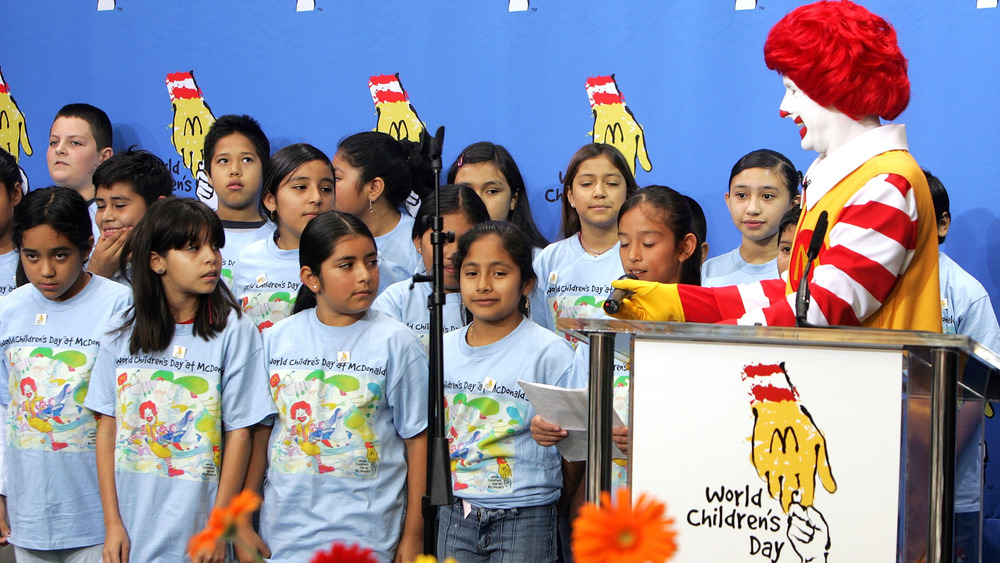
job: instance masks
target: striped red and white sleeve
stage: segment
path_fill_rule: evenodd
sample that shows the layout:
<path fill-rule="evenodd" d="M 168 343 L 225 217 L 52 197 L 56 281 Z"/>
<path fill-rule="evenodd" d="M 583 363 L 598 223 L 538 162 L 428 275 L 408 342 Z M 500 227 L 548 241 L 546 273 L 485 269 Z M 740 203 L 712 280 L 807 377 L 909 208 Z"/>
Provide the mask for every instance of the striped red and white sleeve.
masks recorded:
<path fill-rule="evenodd" d="M 917 239 L 917 205 L 911 185 L 903 176 L 889 173 L 873 177 L 847 201 L 837 221 L 828 232 L 828 244 L 820 252 L 818 265 L 813 269 L 809 283 L 812 302 L 806 319 L 813 324 L 858 326 L 870 315 L 877 311 L 913 258 Z M 776 279 L 754 284 L 717 288 L 677 286 L 687 321 L 772 326 L 795 326 L 795 293 L 786 295 L 784 282 Z M 809 212 L 819 213 L 818 207 Z"/>

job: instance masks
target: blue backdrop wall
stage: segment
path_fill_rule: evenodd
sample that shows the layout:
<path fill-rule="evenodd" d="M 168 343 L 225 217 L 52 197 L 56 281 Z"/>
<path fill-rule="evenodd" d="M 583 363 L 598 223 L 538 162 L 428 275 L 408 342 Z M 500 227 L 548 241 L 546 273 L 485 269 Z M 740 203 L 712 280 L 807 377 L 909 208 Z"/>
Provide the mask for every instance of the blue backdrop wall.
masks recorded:
<path fill-rule="evenodd" d="M 665 183 L 700 200 L 707 214 L 712 255 L 734 248 L 740 240 L 723 203 L 729 169 L 740 156 L 761 146 L 780 150 L 804 171 L 815 155 L 801 150 L 795 125 L 777 116 L 783 90 L 778 76 L 763 64 L 762 45 L 769 27 L 801 2 L 787 0 L 626 2 L 609 0 L 532 0 L 525 11 L 519 0 L 444 0 L 435 2 L 336 0 L 245 0 L 146 2 L 135 0 L 55 0 L 43 3 L 5 2 L 0 48 L 0 71 L 23 116 L 32 154 L 23 143 L 19 159 L 33 186 L 48 185 L 44 151 L 53 114 L 66 102 L 84 101 L 106 109 L 115 125 L 115 149 L 136 144 L 172 161 L 180 195 L 194 195 L 196 184 L 171 142 L 173 111 L 165 82 L 168 73 L 191 70 L 213 114 L 248 113 L 258 117 L 276 148 L 303 140 L 332 153 L 339 138 L 376 127 L 376 110 L 368 84 L 371 76 L 397 74 L 419 118 L 431 129 L 446 125 L 445 159 L 450 162 L 471 141 L 490 140 L 507 146 L 523 170 L 539 225 L 550 239 L 558 234 L 558 174 L 578 147 L 592 139 L 594 117 L 585 86 L 588 78 L 613 75 L 627 106 L 644 130 L 650 169 L 636 165 L 639 184 Z M 913 155 L 942 179 L 951 192 L 954 227 L 944 249 L 982 281 L 996 301 L 1000 290 L 1000 261 L 989 259 L 1000 250 L 1000 226 L 995 205 L 1000 172 L 997 92 L 1000 72 L 994 41 L 1000 34 L 1000 9 L 977 9 L 977 0 L 946 2 L 869 0 L 866 5 L 895 24 L 904 53 L 909 57 L 913 92 L 911 104 L 898 120 L 907 124 Z"/>

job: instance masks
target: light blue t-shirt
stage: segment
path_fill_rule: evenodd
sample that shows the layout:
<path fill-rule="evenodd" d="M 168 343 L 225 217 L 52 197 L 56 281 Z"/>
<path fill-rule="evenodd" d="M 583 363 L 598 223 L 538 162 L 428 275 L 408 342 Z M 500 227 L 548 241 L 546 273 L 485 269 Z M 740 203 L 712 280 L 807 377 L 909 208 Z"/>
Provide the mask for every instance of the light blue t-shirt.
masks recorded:
<path fill-rule="evenodd" d="M 720 287 L 743 284 L 748 284 L 765 280 L 778 278 L 777 263 L 777 258 L 762 264 L 750 264 L 743 259 L 737 247 L 731 252 L 708 259 L 702 266 L 701 277 L 701 286 L 706 287 Z"/>
<path fill-rule="evenodd" d="M 517 380 L 548 384 L 566 388 L 580 388 L 586 384 L 575 368 L 573 350 L 566 341 L 525 318 L 512 332 L 497 342 L 485 346 L 470 347 L 465 338 L 470 327 L 448 333 L 444 339 L 444 382 L 449 443 L 454 495 L 476 506 L 486 508 L 510 508 L 547 505 L 558 500 L 562 486 L 561 457 L 556 449 L 539 446 L 530 435 L 530 420 L 536 414 Z"/>
<path fill-rule="evenodd" d="M 944 333 L 967 335 L 1000 355 L 1000 328 L 989 295 L 982 284 L 944 253 L 939 251 L 939 268 L 943 329 Z"/>
<path fill-rule="evenodd" d="M 245 247 L 239 255 L 237 266 L 233 273 L 233 282 L 232 291 L 240 302 L 243 309 L 261 332 L 279 321 L 291 315 L 301 283 L 298 249 L 284 250 L 278 247 L 272 237 L 267 237 Z"/>
<path fill-rule="evenodd" d="M 611 282 L 621 277 L 624 273 L 620 257 L 618 244 L 598 256 L 592 256 L 583 249 L 578 236 L 574 235 L 550 245 L 538 253 L 533 265 L 537 278 L 536 287 L 531 296 L 531 319 L 543 327 L 556 332 L 556 317 L 609 319 L 603 310 L 603 304 L 611 291 Z M 566 338 L 575 345 L 576 340 L 558 330 L 560 336 Z"/>
<path fill-rule="evenodd" d="M 426 350 L 429 345 L 430 313 L 428 306 L 428 299 L 433 289 L 430 283 L 415 283 L 413 290 L 409 290 L 410 280 L 405 280 L 394 284 L 376 298 L 372 306 L 373 309 L 380 311 L 405 324 L 416 334 Z M 463 326 L 461 299 L 460 293 L 445 293 L 445 303 L 443 307 L 443 327 L 446 334 Z"/>
<path fill-rule="evenodd" d="M 418 270 L 410 271 L 409 267 L 401 265 L 386 258 L 379 246 L 378 251 L 378 258 L 379 280 L 378 294 L 380 295 L 392 285 L 405 281 L 408 283 L 416 271 L 417 272 L 422 271 L 422 263 Z"/>
<path fill-rule="evenodd" d="M 221 275 L 224 282 L 232 289 L 233 285 L 233 276 L 240 254 L 244 248 L 257 241 L 272 237 L 276 227 L 273 222 L 264 219 L 257 222 L 222 221 L 225 232 L 225 245 L 221 250 L 223 261 Z"/>
<path fill-rule="evenodd" d="M 407 471 L 426 472 L 426 466 L 407 467 L 404 440 L 425 431 L 427 420 L 427 359 L 416 337 L 402 323 L 372 309 L 351 326 L 335 327 L 322 324 L 313 308 L 284 320 L 263 335 L 273 401 L 279 411 L 269 440 L 269 464 L 260 519 L 261 536 L 272 552 L 271 562 L 294 563 L 309 561 L 314 553 L 337 540 L 374 549 L 380 561 L 391 561 L 399 539 L 405 510 L 421 510 L 419 506 L 405 507 Z"/>
<path fill-rule="evenodd" d="M 967 335 L 995 352 L 1000 353 L 1000 329 L 988 294 L 982 284 L 944 253 L 939 251 L 939 269 L 943 333 Z M 955 510 L 960 513 L 977 512 L 980 506 L 983 461 L 984 453 L 981 449 L 982 427 L 980 426 L 964 451 L 960 452 L 956 467 Z M 971 407 L 978 407 L 977 403 L 966 403 Z"/>
<path fill-rule="evenodd" d="M 205 525 L 216 498 L 222 466 L 224 432 L 252 426 L 275 412 L 269 394 L 260 335 L 245 314 L 238 318 L 235 310 L 229 314 L 226 328 L 209 342 L 193 333 L 193 324 L 176 324 L 174 337 L 164 351 L 129 353 L 130 330 L 109 335 L 103 341 L 94 365 L 91 389 L 85 406 L 103 415 L 116 417 L 115 481 L 121 517 L 130 539 L 129 561 L 174 563 L 187 560 L 187 541 Z"/>
<path fill-rule="evenodd" d="M 19 259 L 19 252 L 16 250 L 0 255 L 0 301 L 16 289 L 16 270 Z"/>
<path fill-rule="evenodd" d="M 629 425 L 630 373 L 630 362 L 631 358 L 630 339 L 624 334 L 618 334 L 615 338 L 615 345 L 612 382 L 613 388 L 613 408 L 624 424 Z M 575 353 L 575 368 L 584 382 L 584 386 L 589 386 L 590 354 L 589 343 L 583 340 L 577 347 Z M 612 458 L 612 489 L 628 486 L 627 473 L 627 459 Z"/>
<path fill-rule="evenodd" d="M 423 270 L 423 262 L 413 243 L 412 234 L 414 218 L 401 211 L 400 219 L 395 227 L 389 232 L 384 235 L 375 237 L 376 244 L 381 258 L 399 266 L 407 278 L 415 273 Z M 399 278 L 386 285 L 399 281 L 404 278 Z"/>
<path fill-rule="evenodd" d="M 21 548 L 47 550 L 83 547 L 103 543 L 105 533 L 97 478 L 95 452 L 96 422 L 93 413 L 83 407 L 99 342 L 111 325 L 113 315 L 131 305 L 131 293 L 126 287 L 92 274 L 88 284 L 75 296 L 62 302 L 49 300 L 29 283 L 14 291 L 0 304 L 0 347 L 3 353 L 0 370 L 4 385 L 0 388 L 0 403 L 9 406 L 5 427 L 6 438 L 8 514 L 12 530 L 10 542 Z"/>

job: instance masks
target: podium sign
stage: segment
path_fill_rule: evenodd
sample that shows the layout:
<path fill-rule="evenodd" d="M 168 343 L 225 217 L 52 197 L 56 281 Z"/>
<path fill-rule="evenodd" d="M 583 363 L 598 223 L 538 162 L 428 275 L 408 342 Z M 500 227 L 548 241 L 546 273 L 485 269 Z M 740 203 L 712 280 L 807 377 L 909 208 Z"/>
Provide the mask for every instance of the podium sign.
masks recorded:
<path fill-rule="evenodd" d="M 832 561 L 891 561 L 896 558 L 899 505 L 900 450 L 903 409 L 903 351 L 676 341 L 637 338 L 634 343 L 634 374 L 632 382 L 632 489 L 637 492 L 650 492 L 666 502 L 679 530 L 677 562 L 729 561 L 772 562 L 824 561 L 827 553 Z"/>
<path fill-rule="evenodd" d="M 588 499 L 608 487 L 613 337 L 624 332 L 631 344 L 630 482 L 633 496 L 648 491 L 666 502 L 679 530 L 677 561 L 925 561 L 939 563 L 955 559 L 955 512 L 962 512 L 962 534 L 975 531 L 975 522 L 981 522 L 982 432 L 986 400 L 1000 400 L 1000 356 L 964 336 L 901 331 L 730 326 L 559 318 L 558 327 L 590 343 L 590 457 L 588 461 Z M 978 558 L 979 543 L 963 535 L 958 557 Z M 956 471 L 956 451 L 963 457 Z"/>

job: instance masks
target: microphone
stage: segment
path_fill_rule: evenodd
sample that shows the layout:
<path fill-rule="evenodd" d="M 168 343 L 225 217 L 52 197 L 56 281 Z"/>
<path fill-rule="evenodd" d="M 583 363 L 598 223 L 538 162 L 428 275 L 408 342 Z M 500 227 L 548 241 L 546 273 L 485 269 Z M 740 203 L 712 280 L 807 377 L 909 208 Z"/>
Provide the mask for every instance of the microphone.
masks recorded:
<path fill-rule="evenodd" d="M 609 297 L 604 301 L 603 308 L 607 314 L 612 315 L 616 314 L 621 308 L 622 301 L 632 295 L 633 292 L 617 288 L 612 288 Z M 626 279 L 637 280 L 638 278 L 632 274 L 626 274 L 617 279 Z"/>
<path fill-rule="evenodd" d="M 828 212 L 823 210 L 820 214 L 813 232 L 807 252 L 807 262 L 796 293 L 796 326 L 801 327 L 814 326 L 806 321 L 810 300 L 810 292 L 807 281 L 814 261 L 820 250 L 828 228 Z"/>

